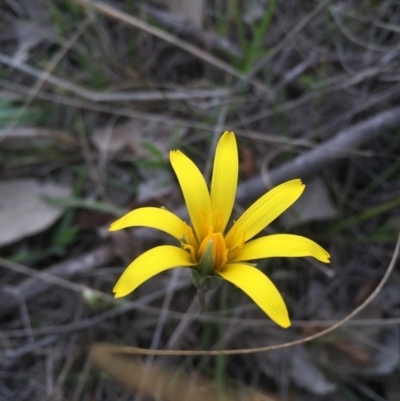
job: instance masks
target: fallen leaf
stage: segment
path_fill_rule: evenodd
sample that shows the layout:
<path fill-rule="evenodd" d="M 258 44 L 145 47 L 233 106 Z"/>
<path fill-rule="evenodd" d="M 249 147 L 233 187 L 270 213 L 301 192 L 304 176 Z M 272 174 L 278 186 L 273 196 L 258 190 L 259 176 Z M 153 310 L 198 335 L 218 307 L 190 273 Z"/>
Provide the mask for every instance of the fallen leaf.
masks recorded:
<path fill-rule="evenodd" d="M 333 204 L 329 195 L 328 189 L 324 181 L 320 178 L 316 178 L 307 184 L 304 192 L 302 195 L 280 219 L 283 225 L 292 227 L 307 222 L 328 220 L 334 218 L 337 214 L 337 210 Z"/>
<path fill-rule="evenodd" d="M 290 375 L 293 381 L 298 387 L 320 396 L 330 394 L 336 390 L 336 385 L 328 380 L 321 371 L 314 364 L 303 346 L 295 346 L 291 356 L 291 364 Z"/>
<path fill-rule="evenodd" d="M 185 128 L 174 132 L 172 127 L 156 122 L 140 121 L 133 119 L 128 122 L 112 127 L 95 130 L 92 134 L 91 141 L 98 151 L 100 155 L 99 160 L 99 170 L 103 171 L 108 159 L 112 159 L 116 155 L 120 153 L 132 153 L 137 157 L 146 161 L 169 164 L 166 159 L 169 152 L 174 146 L 174 141 L 176 141 L 183 135 Z M 138 169 L 141 179 L 137 189 L 137 195 L 136 199 L 137 203 L 146 203 L 152 200 L 161 198 L 169 194 L 171 190 L 171 175 L 169 170 L 157 168 L 150 168 L 139 164 Z"/>
<path fill-rule="evenodd" d="M 319 396 L 331 394 L 336 390 L 336 385 L 328 380 L 322 372 L 314 363 L 312 359 L 309 355 L 304 345 L 300 345 L 287 349 L 276 350 L 272 352 L 264 353 L 258 353 L 254 354 L 255 360 L 257 365 L 267 377 L 272 377 L 278 385 L 282 379 L 282 373 L 284 370 L 287 374 L 286 378 L 293 382 L 297 387 Z M 277 344 L 290 340 L 287 338 L 283 338 L 277 335 L 269 333 L 269 339 L 271 344 Z M 260 339 L 252 338 L 252 335 L 247 335 L 245 341 L 247 346 L 253 347 L 252 340 L 258 343 Z"/>
<path fill-rule="evenodd" d="M 50 205 L 41 198 L 45 196 L 57 198 L 70 196 L 72 190 L 67 187 L 52 183 L 42 183 L 39 181 L 31 179 L 20 179 L 0 182 L 0 246 L 7 245 L 26 237 L 43 231 L 52 225 L 62 214 L 64 210 L 62 207 Z"/>
<path fill-rule="evenodd" d="M 150 156 L 154 157 L 154 153 L 144 144 L 151 144 L 154 149 L 156 149 L 163 155 L 167 154 L 171 148 L 173 139 L 178 140 L 182 132 L 177 135 L 173 135 L 172 128 L 161 123 L 134 120 L 130 120 L 129 122 L 112 127 L 102 128 L 95 130 L 91 136 L 91 140 L 103 158 L 110 158 L 121 151 L 134 153 L 137 156 L 147 158 Z"/>
<path fill-rule="evenodd" d="M 173 190 L 171 176 L 168 171 L 157 171 L 158 174 L 153 177 L 149 177 L 143 182 L 138 185 L 137 192 L 136 202 L 139 204 L 145 204 L 154 199 L 161 199 L 169 194 Z"/>
<path fill-rule="evenodd" d="M 375 325 L 373 326 L 380 332 L 375 336 L 370 336 L 368 332 L 369 327 L 358 328 L 357 331 L 353 331 L 353 339 L 334 342 L 332 351 L 329 355 L 329 360 L 324 362 L 330 367 L 334 366 L 335 370 L 344 374 L 350 374 L 362 376 L 385 376 L 393 374 L 400 361 L 399 331 L 396 326 L 382 327 Z"/>
<path fill-rule="evenodd" d="M 333 347 L 347 355 L 356 366 L 366 366 L 370 364 L 372 356 L 370 350 L 367 350 L 364 346 L 351 342 L 344 340 L 337 340 L 332 343 Z"/>

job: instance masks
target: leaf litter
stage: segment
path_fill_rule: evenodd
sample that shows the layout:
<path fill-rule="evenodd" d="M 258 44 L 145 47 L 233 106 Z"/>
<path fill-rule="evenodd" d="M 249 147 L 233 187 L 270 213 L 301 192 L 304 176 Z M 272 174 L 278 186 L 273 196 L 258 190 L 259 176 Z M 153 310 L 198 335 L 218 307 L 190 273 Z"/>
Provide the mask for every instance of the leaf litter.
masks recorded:
<path fill-rule="evenodd" d="M 32 179 L 17 179 L 17 180 L 0 181 L 0 246 L 8 245 L 29 236 L 37 234 L 47 229 L 59 219 L 65 211 L 65 208 L 51 205 L 43 200 L 44 196 L 57 198 L 70 196 L 72 192 L 70 187 L 53 183 L 45 183 Z"/>
<path fill-rule="evenodd" d="M 127 394 L 120 383 L 94 369 L 86 361 L 89 346 L 97 341 L 149 346 L 155 337 L 162 348 L 173 338 L 179 338 L 174 347 L 189 349 L 241 348 L 246 337 L 253 338 L 252 347 L 286 340 L 286 334 L 276 334 L 232 287 L 222 288 L 223 297 L 210 294 L 206 316 L 196 315 L 196 296 L 186 282 L 173 294 L 168 292 L 169 274 L 159 276 L 130 303 L 103 302 L 94 306 L 84 301 L 77 284 L 109 294 L 129 255 L 165 242 L 165 238 L 139 229 L 111 241 L 104 233 L 112 217 L 104 211 L 75 206 L 46 204 L 41 197 L 46 184 L 62 188 L 44 196 L 66 199 L 79 188 L 80 199 L 96 199 L 102 206 L 111 200 L 113 210 L 162 205 L 180 211 L 182 202 L 165 165 L 170 148 L 180 148 L 195 158 L 199 165 L 206 165 L 217 126 L 237 132 L 242 152 L 241 184 L 257 178 L 266 155 L 277 154 L 269 164 L 271 171 L 313 148 L 317 149 L 343 129 L 350 128 L 399 106 L 397 45 L 399 41 L 397 6 L 387 1 L 361 7 L 352 1 L 333 16 L 325 1 L 315 5 L 293 2 L 207 2 L 201 24 L 183 22 L 188 30 L 213 38 L 211 45 L 184 34 L 167 20 L 176 18 L 161 1 L 134 2 L 131 7 L 119 0 L 109 5 L 109 14 L 86 13 L 78 1 L 52 3 L 51 9 L 38 0 L 2 3 L 0 19 L 22 29 L 0 31 L 3 55 L 18 57 L 19 67 L 2 64 L 1 91 L 3 110 L 0 126 L 4 134 L 38 78 L 33 72 L 54 71 L 33 100 L 29 112 L 49 111 L 29 120 L 29 130 L 19 126 L 0 143 L 0 182 L 33 181 L 10 198 L 19 211 L 0 223 L 5 251 L 13 253 L 18 246 L 34 253 L 37 243 L 46 248 L 52 243 L 47 230 L 58 221 L 54 230 L 64 234 L 79 226 L 79 234 L 63 247 L 64 253 L 37 261 L 32 257 L 27 259 L 31 274 L 50 272 L 61 260 L 63 272 L 71 265 L 76 272 L 93 258 L 92 249 L 105 246 L 114 253 L 73 278 L 65 275 L 64 287 L 48 283 L 45 290 L 25 300 L 18 281 L 37 280 L 1 267 L 2 300 L 14 300 L 12 313 L 2 315 L 1 347 L 19 356 L 3 369 L 0 379 L 0 395 L 8 399 L 131 400 L 136 396 Z M 380 130 L 369 146 L 348 149 L 329 167 L 310 172 L 318 181 L 307 181 L 306 202 L 280 222 L 289 231 L 293 226 L 330 247 L 333 275 L 325 274 L 313 264 L 278 259 L 259 266 L 268 274 L 274 274 L 288 301 L 294 323 L 289 334 L 295 338 L 320 330 L 327 322 L 343 317 L 371 292 L 389 260 L 398 224 L 398 206 L 348 225 L 338 234 L 329 236 L 329 228 L 400 196 L 398 174 L 387 175 L 398 158 L 400 139 L 392 113 L 387 120 L 369 128 Z M 398 401 L 398 354 L 399 284 L 395 274 L 371 309 L 330 338 L 273 357 L 274 353 L 223 358 L 168 358 L 164 360 L 172 383 L 182 369 L 186 381 L 193 376 L 207 376 L 215 394 L 233 380 L 254 393 L 237 394 L 243 398 L 344 401 L 357 399 Z M 200 87 L 212 93 L 200 101 L 173 99 L 159 95 Z M 145 31 L 152 24 L 184 41 L 167 43 Z M 71 47 L 64 47 L 87 16 L 97 16 Z M 144 20 L 141 30 L 113 17 L 118 11 Z M 152 101 L 129 101 L 124 92 L 153 92 Z M 63 56 L 53 70 L 48 66 L 58 46 Z M 269 28 L 262 25 L 267 8 L 273 12 Z M 244 74 L 231 78 L 227 65 Z M 86 88 L 95 96 L 83 98 L 79 88 Z M 37 206 L 17 206 L 22 198 Z M 95 174 L 87 175 L 87 169 L 98 172 L 98 183 L 93 182 Z M 41 157 L 56 148 L 58 157 Z M 39 27 L 55 34 L 45 39 Z M 223 43 L 229 43 L 236 50 L 225 52 Z M 239 209 L 252 200 L 244 196 Z M 82 126 L 88 138 L 85 148 Z M 222 91 L 230 96 L 211 95 Z M 357 135 L 368 137 L 368 130 Z M 0 205 L 4 199 L 0 188 Z M 101 105 L 93 99 L 104 99 Z"/>

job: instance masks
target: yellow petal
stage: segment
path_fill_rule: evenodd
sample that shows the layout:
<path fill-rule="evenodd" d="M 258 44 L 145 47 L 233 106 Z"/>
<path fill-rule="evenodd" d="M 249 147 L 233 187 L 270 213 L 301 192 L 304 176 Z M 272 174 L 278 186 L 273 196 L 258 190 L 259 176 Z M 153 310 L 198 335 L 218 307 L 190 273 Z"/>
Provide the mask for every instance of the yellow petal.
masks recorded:
<path fill-rule="evenodd" d="M 268 277 L 263 274 L 260 270 L 249 265 L 236 263 L 232 264 L 228 263 L 223 270 L 218 272 L 221 277 L 235 285 L 245 292 L 274 322 L 284 328 L 290 327 L 290 322 L 287 309 L 283 299 L 278 290 Z"/>
<path fill-rule="evenodd" d="M 173 213 L 165 209 L 152 207 L 145 207 L 136 209 L 128 213 L 110 225 L 109 231 L 115 231 L 129 227 L 142 226 L 153 228 L 163 231 L 171 235 L 177 239 L 180 240 L 185 231 L 186 223 Z"/>
<path fill-rule="evenodd" d="M 177 267 L 187 267 L 193 265 L 190 258 L 190 254 L 182 249 L 173 246 L 163 245 L 152 249 L 144 253 L 134 260 L 125 270 L 116 284 L 113 290 L 116 298 L 123 297 L 136 289 L 140 285 L 155 275 L 169 269 Z"/>
<path fill-rule="evenodd" d="M 179 181 L 183 194 L 190 218 L 194 229 L 197 235 L 199 240 L 203 239 L 208 231 L 208 226 L 211 225 L 211 204 L 208 189 L 205 181 L 201 173 L 197 167 L 189 158 L 179 151 L 170 151 L 170 161 Z M 205 224 L 204 218 L 207 218 L 207 224 Z"/>
<path fill-rule="evenodd" d="M 237 221 L 235 225 L 231 229 L 227 236 L 233 235 L 233 239 L 229 241 L 229 248 L 233 249 L 244 240 L 245 242 L 255 236 L 281 214 L 299 198 L 305 187 L 302 183 L 300 179 L 295 179 L 286 182 L 272 189 L 251 205 Z"/>
<path fill-rule="evenodd" d="M 284 234 L 277 234 L 259 238 L 248 242 L 244 246 L 230 261 L 234 262 L 252 260 L 271 257 L 298 257 L 311 256 L 325 263 L 329 263 L 330 254 L 316 243 L 308 238 L 296 235 Z"/>
<path fill-rule="evenodd" d="M 233 132 L 230 133 L 226 131 L 222 136 L 217 146 L 214 163 L 211 187 L 211 204 L 213 215 L 213 226 L 218 227 L 219 231 L 223 232 L 231 215 L 235 199 L 238 179 L 238 151 L 235 136 Z"/>

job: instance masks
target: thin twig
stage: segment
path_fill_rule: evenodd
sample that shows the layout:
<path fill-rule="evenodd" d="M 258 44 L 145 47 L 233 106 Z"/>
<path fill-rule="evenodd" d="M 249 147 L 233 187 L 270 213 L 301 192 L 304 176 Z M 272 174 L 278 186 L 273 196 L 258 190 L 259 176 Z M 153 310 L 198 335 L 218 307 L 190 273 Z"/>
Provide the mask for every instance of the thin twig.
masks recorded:
<path fill-rule="evenodd" d="M 294 40 L 297 35 L 316 17 L 325 9 L 328 4 L 329 4 L 330 0 L 324 0 L 311 12 L 302 19 L 287 35 L 278 45 L 274 46 L 273 51 L 269 52 L 267 56 L 258 61 L 254 67 L 248 75 L 249 78 L 254 76 L 267 65 L 272 58 Z"/>
<path fill-rule="evenodd" d="M 101 245 L 103 246 L 72 259 L 70 259 L 54 265 L 44 271 L 38 271 L 38 276 L 47 274 L 49 276 L 56 279 L 60 279 L 64 277 L 70 277 L 77 274 L 81 274 L 102 265 L 109 263 L 114 256 L 113 247 L 110 245 Z M 26 280 L 14 287 L 14 291 L 20 293 L 26 301 L 30 300 L 44 293 L 52 284 L 41 279 L 40 282 L 35 276 Z M 4 316 L 19 306 L 16 299 L 4 293 L 0 293 L 0 317 Z M 10 267 L 16 270 L 18 265 L 5 260 L 0 260 L 0 266 Z"/>
<path fill-rule="evenodd" d="M 258 88 L 268 93 L 270 92 L 270 89 L 265 85 L 259 81 L 248 77 L 240 71 L 230 65 L 207 52 L 165 31 L 153 26 L 142 20 L 110 6 L 100 1 L 94 2 L 86 0 L 72 0 L 76 3 L 82 6 L 103 14 L 110 18 L 123 22 L 131 26 L 141 30 L 184 50 L 189 53 L 213 66 L 218 68 L 242 80 L 245 80 L 253 84 Z"/>
<path fill-rule="evenodd" d="M 159 114 L 144 112 L 129 108 L 115 107 L 109 106 L 102 104 L 93 103 L 70 97 L 39 91 L 36 97 L 51 102 L 77 108 L 81 108 L 93 111 L 135 119 L 165 124 L 168 125 L 186 127 L 210 132 L 214 132 L 216 126 L 201 122 Z M 258 133 L 262 136 L 262 140 L 276 144 L 281 144 L 294 146 L 301 145 L 299 146 L 313 147 L 312 143 L 299 139 L 293 139 L 265 133 Z M 24 94 L 30 89 L 26 86 L 0 78 L 0 84 L 9 90 Z M 233 124 L 226 125 L 226 130 L 235 130 L 236 134 L 242 131 L 240 128 L 234 129 Z M 273 115 L 281 110 L 276 109 L 275 111 L 270 111 L 270 114 Z M 250 132 L 247 130 L 242 133 Z M 293 105 L 290 108 L 297 106 Z"/>
<path fill-rule="evenodd" d="M 31 90 L 35 98 L 43 82 L 47 82 L 57 87 L 65 90 L 87 100 L 98 103 L 107 102 L 118 102 L 135 101 L 139 102 L 152 101 L 179 100 L 212 98 L 228 96 L 231 91 L 224 89 L 183 89 L 172 91 L 165 91 L 161 90 L 147 91 L 119 92 L 97 92 L 83 87 L 67 80 L 51 74 L 47 71 L 42 71 L 38 69 L 4 54 L 0 53 L 0 62 L 39 79 L 40 85 L 36 85 Z"/>
<path fill-rule="evenodd" d="M 180 270 L 176 268 L 172 273 L 172 277 L 168 285 L 167 289 L 160 312 L 160 313 L 153 335 L 151 343 L 150 348 L 158 348 L 161 338 L 161 334 L 164 329 L 171 303 L 174 292 L 175 294 L 178 278 L 179 280 Z M 153 360 L 153 356 L 148 356 L 146 359 L 145 366 L 148 367 L 150 366 Z"/>
<path fill-rule="evenodd" d="M 342 23 L 340 19 L 336 13 L 338 7 L 332 7 L 329 7 L 329 11 L 337 25 L 342 32 L 348 39 L 354 43 L 367 49 L 383 53 L 387 53 L 393 49 L 384 46 L 378 45 L 373 43 L 367 42 L 357 37 L 346 27 Z"/>
<path fill-rule="evenodd" d="M 236 123 L 231 123 L 230 125 L 233 129 L 251 124 L 282 112 L 287 112 L 319 98 L 321 97 L 320 89 L 323 88 L 325 95 L 329 95 L 339 91 L 348 89 L 366 80 L 376 76 L 386 70 L 393 68 L 393 66 L 388 66 L 380 62 L 378 66 L 366 69 L 357 74 L 346 79 L 342 75 L 330 78 L 325 81 L 318 82 L 313 89 L 300 97 L 284 103 L 273 108 L 267 108 L 266 110 L 262 110 L 246 118 L 243 118 Z"/>
<path fill-rule="evenodd" d="M 38 79 L 34 86 L 31 89 L 26 100 L 24 102 L 17 115 L 9 125 L 6 129 L 9 134 L 18 124 L 23 115 L 25 114 L 32 102 L 35 97 L 43 85 L 51 76 L 52 71 L 53 71 L 65 55 L 84 32 L 91 22 L 91 21 L 88 17 L 79 25 L 77 29 L 68 41 L 64 45 L 55 55 L 48 65 L 46 69 L 37 76 Z M 13 63 L 18 63 L 15 59 Z M 9 58 L 9 57 L 4 55 L 4 57 Z"/>
<path fill-rule="evenodd" d="M 156 301 L 165 296 L 166 292 L 165 288 L 160 289 L 160 290 L 152 292 L 139 298 L 134 302 L 127 302 L 110 310 L 96 315 L 90 318 L 72 323 L 63 324 L 51 326 L 46 326 L 30 329 L 18 329 L 2 330 L 2 334 L 6 337 L 26 337 L 30 335 L 39 336 L 39 335 L 54 334 L 58 333 L 63 334 L 75 331 L 84 330 L 100 324 L 105 321 L 127 313 L 133 310 L 139 310 L 138 305 L 144 305 Z M 191 285 L 191 281 L 181 281 L 173 288 L 176 292 Z M 109 301 L 114 299 L 111 294 L 104 294 Z M 159 308 L 152 308 L 153 313 L 159 315 Z M 182 319 L 182 315 L 181 317 L 175 319 Z"/>

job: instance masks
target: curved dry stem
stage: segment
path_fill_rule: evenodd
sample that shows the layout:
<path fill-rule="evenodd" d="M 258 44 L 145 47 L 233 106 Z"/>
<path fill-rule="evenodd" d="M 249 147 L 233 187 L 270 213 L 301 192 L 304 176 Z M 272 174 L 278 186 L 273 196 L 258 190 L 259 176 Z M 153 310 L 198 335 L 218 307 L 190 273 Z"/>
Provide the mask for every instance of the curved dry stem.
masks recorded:
<path fill-rule="evenodd" d="M 252 353 L 263 352 L 290 347 L 308 342 L 324 336 L 334 331 L 351 319 L 364 309 L 379 293 L 387 281 L 394 268 L 399 253 L 400 243 L 400 231 L 398 237 L 396 244 L 391 260 L 385 273 L 381 280 L 375 289 L 366 300 L 348 315 L 341 320 L 324 330 L 313 335 L 297 340 L 280 344 L 262 347 L 239 349 L 215 350 L 165 350 L 149 349 L 126 346 L 122 346 L 105 343 L 95 343 L 91 349 L 91 356 L 100 351 L 104 353 L 115 353 L 119 354 L 140 355 L 171 356 L 178 356 L 193 355 L 197 356 L 212 355 L 229 355 L 248 354 Z"/>

